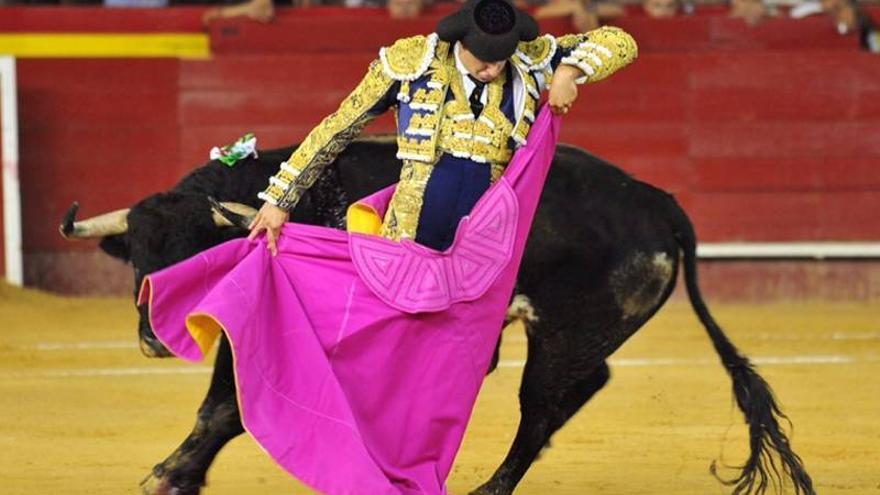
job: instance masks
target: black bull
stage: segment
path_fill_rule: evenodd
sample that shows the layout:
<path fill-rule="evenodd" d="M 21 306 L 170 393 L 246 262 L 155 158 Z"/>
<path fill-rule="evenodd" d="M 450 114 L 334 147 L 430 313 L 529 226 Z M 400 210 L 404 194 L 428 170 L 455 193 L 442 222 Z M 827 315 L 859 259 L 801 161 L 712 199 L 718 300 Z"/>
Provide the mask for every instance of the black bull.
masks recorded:
<path fill-rule="evenodd" d="M 610 379 L 607 358 L 657 312 L 674 289 L 681 257 L 688 296 L 733 382 L 733 392 L 750 428 L 751 453 L 738 476 L 724 482 L 732 486 L 733 494 L 761 493 L 781 480 L 793 486 L 795 493 L 814 494 L 812 483 L 778 422 L 784 419 L 767 384 L 725 336 L 708 311 L 697 285 L 694 230 L 686 215 L 669 194 L 633 178 L 613 166 L 574 147 L 559 146 L 526 249 L 509 318 L 522 320 L 527 327 L 528 353 L 520 390 L 521 423 L 509 453 L 491 479 L 472 493 L 510 494 L 552 435 Z M 135 292 L 144 276 L 229 239 L 247 234 L 243 228 L 216 226 L 207 197 L 259 207 L 256 195 L 292 150 L 288 149 L 263 152 L 258 159 L 245 159 L 231 168 L 215 161 L 193 171 L 169 192 L 151 196 L 123 213 L 122 229 L 90 231 L 89 220 L 75 222 L 75 207 L 64 218 L 61 231 L 73 237 L 102 237 L 101 246 L 107 253 L 131 262 L 135 270 Z M 231 352 L 225 337 L 220 343 L 210 389 L 198 412 L 195 428 L 177 450 L 155 468 L 142 485 L 145 493 L 198 494 L 214 457 L 227 442 L 243 432 L 235 397 Z M 400 165 L 394 157 L 395 143 L 387 138 L 354 141 L 303 199 L 292 216 L 296 221 L 340 227 L 348 202 L 396 181 Z M 142 306 L 139 332 L 142 350 L 149 356 L 168 355 L 153 335 Z"/>

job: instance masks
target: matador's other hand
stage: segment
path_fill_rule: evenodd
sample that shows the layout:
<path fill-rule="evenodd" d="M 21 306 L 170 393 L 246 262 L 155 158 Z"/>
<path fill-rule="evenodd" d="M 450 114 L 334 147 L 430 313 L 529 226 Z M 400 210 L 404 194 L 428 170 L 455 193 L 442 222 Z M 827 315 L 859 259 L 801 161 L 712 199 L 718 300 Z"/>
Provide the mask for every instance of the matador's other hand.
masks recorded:
<path fill-rule="evenodd" d="M 267 247 L 274 257 L 277 255 L 277 239 L 279 238 L 282 226 L 289 220 L 289 212 L 270 203 L 266 202 L 261 208 L 250 225 L 249 224 L 250 232 L 248 239 L 253 240 L 259 235 L 261 231 L 266 230 L 267 240 Z"/>
<path fill-rule="evenodd" d="M 575 77 L 561 74 L 556 74 L 553 78 L 549 92 L 548 102 L 554 114 L 566 114 L 570 109 L 577 98 L 578 94 L 577 84 L 575 82 Z"/>
<path fill-rule="evenodd" d="M 577 98 L 577 85 L 573 80 L 564 78 L 554 79 L 550 85 L 550 93 L 548 101 L 551 110 L 558 115 L 568 113 Z"/>

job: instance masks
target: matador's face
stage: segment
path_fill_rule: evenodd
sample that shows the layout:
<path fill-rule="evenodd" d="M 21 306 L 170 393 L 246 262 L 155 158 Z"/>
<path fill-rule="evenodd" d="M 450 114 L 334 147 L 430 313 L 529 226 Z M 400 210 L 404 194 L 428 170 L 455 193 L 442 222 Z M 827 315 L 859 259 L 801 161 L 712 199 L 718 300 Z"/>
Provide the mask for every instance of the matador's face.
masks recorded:
<path fill-rule="evenodd" d="M 494 62 L 490 62 L 484 61 L 478 58 L 462 44 L 460 52 L 460 58 L 465 67 L 473 77 L 485 83 L 491 82 L 495 79 L 504 71 L 507 61 L 505 60 Z"/>

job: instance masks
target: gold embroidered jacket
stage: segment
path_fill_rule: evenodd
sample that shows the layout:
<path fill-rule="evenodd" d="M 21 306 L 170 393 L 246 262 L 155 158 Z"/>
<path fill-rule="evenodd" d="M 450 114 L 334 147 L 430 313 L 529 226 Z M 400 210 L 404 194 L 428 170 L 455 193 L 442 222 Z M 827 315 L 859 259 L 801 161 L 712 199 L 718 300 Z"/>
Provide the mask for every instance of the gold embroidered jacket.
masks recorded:
<path fill-rule="evenodd" d="M 261 199 L 285 209 L 293 209 L 305 189 L 312 185 L 325 167 L 358 135 L 369 122 L 394 106 L 398 125 L 398 156 L 403 162 L 400 180 L 379 233 L 395 240 L 415 237 L 425 188 L 435 164 L 444 152 L 491 166 L 493 181 L 501 176 L 515 149 L 524 144 L 534 118 L 541 91 L 549 86 L 555 69 L 561 64 L 578 67 L 584 75 L 575 81 L 580 84 L 602 80 L 633 61 L 637 55 L 637 46 L 633 38 L 619 28 L 603 27 L 586 33 L 556 37 L 545 35 L 529 42 L 522 42 L 509 61 L 514 79 L 515 122 L 511 122 L 500 109 L 503 76 L 488 84 L 487 104 L 478 119 L 472 114 L 461 76 L 456 67 L 453 46 L 438 39 L 436 34 L 402 39 L 381 50 L 379 58 L 372 63 L 365 77 L 334 113 L 323 120 L 306 138 L 270 181 L 269 187 L 259 195 Z"/>

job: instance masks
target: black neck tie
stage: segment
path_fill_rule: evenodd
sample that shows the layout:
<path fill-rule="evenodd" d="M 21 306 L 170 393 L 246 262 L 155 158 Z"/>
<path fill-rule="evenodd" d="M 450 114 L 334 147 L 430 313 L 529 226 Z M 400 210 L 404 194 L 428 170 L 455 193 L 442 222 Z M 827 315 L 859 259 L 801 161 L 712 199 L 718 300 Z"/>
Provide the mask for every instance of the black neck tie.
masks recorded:
<path fill-rule="evenodd" d="M 486 83 L 478 80 L 472 76 L 468 75 L 472 82 L 474 82 L 475 86 L 470 95 L 469 101 L 472 112 L 475 118 L 479 117 L 484 107 L 481 101 L 481 97 Z"/>

